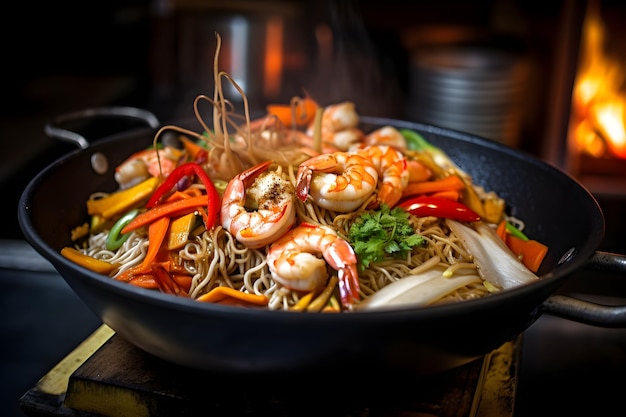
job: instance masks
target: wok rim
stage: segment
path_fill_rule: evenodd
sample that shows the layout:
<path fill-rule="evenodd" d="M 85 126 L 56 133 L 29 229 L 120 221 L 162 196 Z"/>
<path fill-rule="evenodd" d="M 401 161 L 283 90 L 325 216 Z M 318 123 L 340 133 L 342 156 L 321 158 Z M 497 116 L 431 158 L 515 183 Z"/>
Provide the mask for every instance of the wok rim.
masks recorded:
<path fill-rule="evenodd" d="M 557 274 L 552 271 L 540 276 L 540 280 L 528 284 L 494 293 L 486 297 L 458 302 L 418 307 L 414 308 L 409 307 L 371 310 L 360 310 L 338 314 L 304 314 L 297 312 L 227 306 L 211 303 L 206 303 L 162 293 L 158 291 L 141 288 L 117 281 L 105 275 L 99 274 L 77 265 L 64 257 L 59 252 L 43 241 L 42 237 L 37 233 L 31 220 L 30 200 L 40 183 L 60 165 L 71 159 L 80 157 L 83 152 L 90 151 L 92 147 L 72 151 L 52 162 L 31 179 L 19 198 L 18 220 L 24 236 L 37 252 L 52 263 L 62 277 L 68 280 L 58 269 L 73 269 L 86 279 L 96 283 L 99 288 L 122 295 L 126 298 L 142 303 L 149 303 L 163 308 L 181 310 L 197 313 L 207 316 L 226 313 L 233 318 L 257 320 L 268 320 L 276 324 L 277 317 L 281 323 L 296 323 L 323 324 L 331 320 L 336 323 L 358 323 L 376 318 L 377 322 L 394 322 L 410 320 L 419 315 L 423 321 L 460 314 L 468 308 L 483 309 L 490 309 L 492 305 L 515 300 L 531 293 L 535 293 L 543 288 L 545 292 L 544 301 L 566 277 L 583 266 L 598 248 L 604 236 L 605 221 L 603 212 L 596 199 L 581 183 L 558 167 L 534 157 L 522 151 L 480 136 L 438 126 L 403 120 L 365 116 L 360 116 L 361 124 L 381 125 L 392 124 L 396 127 L 417 130 L 493 149 L 529 163 L 580 188 L 586 195 L 595 211 L 590 217 L 597 223 L 592 244 L 587 245 L 590 249 L 588 254 L 581 254 L 566 264 L 561 266 Z M 102 138 L 98 143 L 118 140 L 122 140 L 130 135 L 155 130 L 148 128 L 139 128 Z"/>

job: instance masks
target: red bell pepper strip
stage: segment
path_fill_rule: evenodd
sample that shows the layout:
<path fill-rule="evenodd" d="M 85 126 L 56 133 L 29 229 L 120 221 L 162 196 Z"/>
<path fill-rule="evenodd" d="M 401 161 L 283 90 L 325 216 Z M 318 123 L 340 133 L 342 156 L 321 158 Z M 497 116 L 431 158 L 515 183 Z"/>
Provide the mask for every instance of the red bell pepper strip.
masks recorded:
<path fill-rule="evenodd" d="M 474 222 L 480 220 L 480 216 L 475 212 L 465 205 L 459 202 L 441 197 L 419 196 L 420 197 L 410 198 L 400 202 L 398 206 L 404 209 L 411 214 L 422 217 L 425 216 L 433 216 L 443 218 L 447 218 L 464 222 Z"/>
<path fill-rule="evenodd" d="M 206 224 L 207 228 L 211 228 L 216 222 L 219 209 L 219 195 L 212 181 L 202 167 L 197 162 L 188 162 L 177 167 L 154 192 L 145 206 L 149 209 L 160 203 L 166 195 L 172 190 L 179 180 L 185 177 L 196 175 L 205 187 L 207 195 L 207 215 Z"/>

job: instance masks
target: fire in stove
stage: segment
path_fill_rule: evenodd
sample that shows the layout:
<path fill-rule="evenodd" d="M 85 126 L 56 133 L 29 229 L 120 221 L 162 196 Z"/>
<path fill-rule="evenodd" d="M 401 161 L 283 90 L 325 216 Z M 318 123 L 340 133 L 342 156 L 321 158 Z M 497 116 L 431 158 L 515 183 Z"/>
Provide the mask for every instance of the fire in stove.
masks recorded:
<path fill-rule="evenodd" d="M 607 45 L 609 32 L 602 18 L 599 1 L 590 1 L 586 12 L 581 34 L 579 63 L 572 93 L 572 108 L 568 138 L 571 170 L 575 176 L 582 177 L 589 175 L 596 176 L 626 176 L 626 95 L 625 90 L 626 84 L 624 60 L 609 52 Z"/>

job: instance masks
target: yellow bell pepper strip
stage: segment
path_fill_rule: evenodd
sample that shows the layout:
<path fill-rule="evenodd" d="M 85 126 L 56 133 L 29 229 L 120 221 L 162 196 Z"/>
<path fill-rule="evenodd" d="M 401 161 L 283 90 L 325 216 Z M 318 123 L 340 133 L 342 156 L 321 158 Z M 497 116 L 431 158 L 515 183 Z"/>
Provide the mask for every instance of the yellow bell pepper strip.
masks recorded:
<path fill-rule="evenodd" d="M 125 212 L 134 207 L 138 206 L 141 202 L 149 197 L 158 185 L 158 179 L 154 177 L 150 177 L 142 182 L 130 188 L 113 193 L 103 198 L 95 199 L 89 199 L 87 202 L 87 210 L 89 215 L 99 215 L 107 219 L 110 219 Z"/>
<path fill-rule="evenodd" d="M 158 205 L 140 214 L 132 220 L 122 229 L 120 233 L 124 234 L 137 229 L 140 227 L 148 225 L 160 219 L 174 217 L 186 214 L 193 211 L 198 207 L 200 207 L 206 204 L 206 194 L 183 199 Z"/>
<path fill-rule="evenodd" d="M 71 239 L 72 241 L 76 241 L 80 239 L 89 235 L 90 231 L 90 227 L 88 223 L 83 223 L 83 224 L 72 229 L 71 234 Z"/>
<path fill-rule="evenodd" d="M 120 218 L 116 222 L 109 231 L 105 242 L 105 246 L 107 250 L 115 251 L 120 248 L 125 241 L 129 238 L 130 234 L 120 234 L 121 229 L 125 226 L 134 218 L 139 214 L 139 209 L 133 209 Z"/>
<path fill-rule="evenodd" d="M 292 311 L 304 311 L 305 309 L 310 303 L 313 298 L 317 292 L 317 291 L 314 290 L 302 296 L 294 306 L 289 309 Z"/>
<path fill-rule="evenodd" d="M 168 240 L 167 244 L 168 250 L 175 250 L 183 247 L 188 240 L 191 232 L 196 222 L 196 213 L 190 213 L 183 216 L 173 219 L 170 224 L 170 229 L 168 233 Z"/>
<path fill-rule="evenodd" d="M 101 274 L 108 275 L 120 265 L 117 264 L 113 264 L 109 262 L 97 259 L 83 253 L 72 247 L 65 247 L 60 251 L 61 255 L 75 263 L 90 270 Z"/>
<path fill-rule="evenodd" d="M 228 304 L 233 304 L 233 301 L 237 301 L 236 305 L 268 306 L 269 299 L 264 295 L 246 293 L 230 287 L 220 286 L 214 288 L 210 291 L 198 297 L 197 300 L 203 302 L 208 302 Z"/>
<path fill-rule="evenodd" d="M 199 164 L 195 162 L 188 162 L 177 167 L 154 192 L 145 206 L 150 209 L 158 205 L 182 178 L 196 175 L 205 187 L 206 191 L 207 220 L 206 227 L 211 229 L 215 224 L 219 210 L 219 204 L 220 198 L 216 188 L 209 176 Z"/>
<path fill-rule="evenodd" d="M 321 311 L 328 301 L 336 287 L 339 281 L 337 276 L 333 275 L 329 280 L 326 286 L 318 296 L 307 306 L 306 311 L 312 312 L 316 312 Z"/>
<path fill-rule="evenodd" d="M 432 216 L 451 219 L 466 222 L 472 222 L 479 221 L 481 217 L 475 212 L 467 206 L 460 202 L 444 198 L 427 196 L 418 196 L 401 201 L 397 206 L 404 209 L 408 212 L 419 217 Z"/>

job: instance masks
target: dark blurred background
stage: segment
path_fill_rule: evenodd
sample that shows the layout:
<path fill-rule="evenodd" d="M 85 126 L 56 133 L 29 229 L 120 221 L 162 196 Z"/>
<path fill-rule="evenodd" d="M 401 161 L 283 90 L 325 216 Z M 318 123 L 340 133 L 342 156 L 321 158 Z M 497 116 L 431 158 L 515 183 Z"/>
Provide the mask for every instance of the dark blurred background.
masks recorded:
<path fill-rule="evenodd" d="M 569 132 L 574 81 L 578 70 L 585 18 L 591 5 L 597 5 L 606 28 L 607 50 L 626 66 L 625 37 L 623 25 L 626 9 L 620 2 L 491 0 L 467 2 L 458 0 L 420 1 L 257 1 L 145 0 L 85 2 L 63 0 L 55 2 L 11 2 L 5 5 L 0 27 L 3 56 L 0 109 L 0 180 L 5 219 L 0 233 L 2 338 L 0 414 L 19 415 L 17 399 L 100 323 L 45 262 L 40 262 L 23 240 L 16 217 L 19 195 L 30 179 L 48 164 L 76 147 L 45 136 L 44 124 L 65 113 L 100 106 L 122 105 L 146 108 L 166 123 L 193 117 L 193 98 L 199 94 L 212 94 L 215 32 L 221 33 L 223 46 L 219 64 L 245 89 L 253 111 L 262 111 L 267 103 L 287 103 L 291 97 L 307 91 L 323 105 L 351 99 L 361 114 L 414 120 L 465 131 L 499 141 L 561 167 L 590 189 L 605 212 L 608 230 L 601 249 L 626 254 L 624 209 L 626 198 L 624 159 L 605 154 L 595 160 L 582 152 L 573 152 Z M 626 369 L 626 333 L 620 329 L 601 329 L 544 316 L 525 333 L 516 409 L 516 415 L 622 415 L 626 408 L 620 400 L 626 386 L 620 377 Z M 561 290 L 565 293 L 591 292 L 604 303 L 624 303 L 624 276 L 608 274 L 598 277 L 583 271 Z M 123 127 L 108 120 L 88 122 L 80 133 L 95 140 Z"/>

